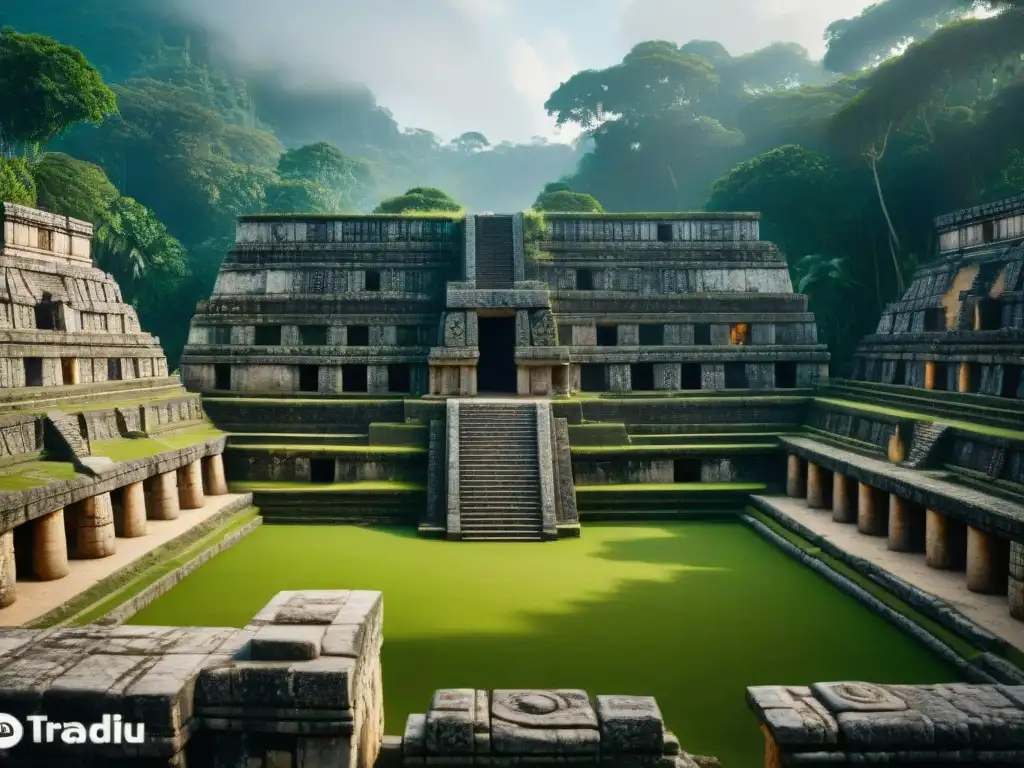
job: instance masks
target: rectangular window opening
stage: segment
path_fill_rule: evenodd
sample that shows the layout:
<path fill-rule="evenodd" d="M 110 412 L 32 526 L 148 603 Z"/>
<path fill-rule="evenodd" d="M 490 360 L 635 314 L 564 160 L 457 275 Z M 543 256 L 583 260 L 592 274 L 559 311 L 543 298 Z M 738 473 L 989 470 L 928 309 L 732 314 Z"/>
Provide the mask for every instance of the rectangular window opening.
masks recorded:
<path fill-rule="evenodd" d="M 255 327 L 255 335 L 254 342 L 256 346 L 281 346 L 282 328 L 280 325 L 260 325 Z"/>
<path fill-rule="evenodd" d="M 711 345 L 711 324 L 694 324 L 694 345 L 701 346 Z"/>
<path fill-rule="evenodd" d="M 231 364 L 214 364 L 214 390 L 227 391 L 231 390 Z"/>
<path fill-rule="evenodd" d="M 62 380 L 65 385 L 69 385 L 78 384 L 76 361 L 74 358 L 62 358 L 60 362 L 61 364 Z"/>
<path fill-rule="evenodd" d="M 658 324 L 643 324 L 639 326 L 639 341 L 641 346 L 660 346 L 664 345 L 664 335 L 665 329 L 664 325 Z"/>
<path fill-rule="evenodd" d="M 41 358 L 23 358 L 25 378 L 25 387 L 39 387 L 43 386 L 43 367 Z"/>
<path fill-rule="evenodd" d="M 750 325 L 747 323 L 737 323 L 730 326 L 730 345 L 735 345 L 744 346 L 750 344 Z"/>
<path fill-rule="evenodd" d="M 299 391 L 304 392 L 319 392 L 319 366 L 313 365 L 299 365 Z"/>
<path fill-rule="evenodd" d="M 1022 366 L 1018 365 L 1003 365 L 1003 371 L 1001 396 L 1007 398 L 1017 398 L 1020 391 L 1022 377 Z"/>
<path fill-rule="evenodd" d="M 300 326 L 299 330 L 300 344 L 306 346 L 326 346 L 328 343 L 328 335 L 329 329 L 327 325 L 317 325 L 313 326 Z"/>
<path fill-rule="evenodd" d="M 996 240 L 995 231 L 995 222 L 992 220 L 982 222 L 982 239 L 984 243 L 990 243 Z"/>
<path fill-rule="evenodd" d="M 347 364 L 341 366 L 342 370 L 342 391 L 347 392 L 364 393 L 368 391 L 368 366 L 364 364 Z"/>
<path fill-rule="evenodd" d="M 949 391 L 949 374 L 950 370 L 947 363 L 936 361 L 934 364 L 934 391 Z"/>
<path fill-rule="evenodd" d="M 211 343 L 215 345 L 231 345 L 231 326 L 212 326 L 210 331 L 212 339 Z"/>
<path fill-rule="evenodd" d="M 680 388 L 683 390 L 697 390 L 702 389 L 703 382 L 702 371 L 702 366 L 698 363 L 682 363 L 681 370 Z"/>
<path fill-rule="evenodd" d="M 57 330 L 57 313 L 58 305 L 52 301 L 50 293 L 44 293 L 40 302 L 34 308 L 36 330 Z"/>
<path fill-rule="evenodd" d="M 654 373 L 654 368 L 652 363 L 638 363 L 630 365 L 631 371 L 631 390 L 636 391 L 646 392 L 655 390 Z"/>
<path fill-rule="evenodd" d="M 594 284 L 593 273 L 591 270 L 579 269 L 576 272 L 576 290 L 589 291 L 594 289 Z"/>
<path fill-rule="evenodd" d="M 673 235 L 673 226 L 670 224 L 657 224 L 657 238 L 659 242 L 672 242 L 674 238 Z"/>
<path fill-rule="evenodd" d="M 598 325 L 596 328 L 597 346 L 612 347 L 617 345 L 617 326 L 609 325 Z"/>
<path fill-rule="evenodd" d="M 403 347 L 419 345 L 419 326 L 410 325 L 404 326 L 396 326 L 396 344 Z"/>
<path fill-rule="evenodd" d="M 113 358 L 107 360 L 107 381 L 119 381 L 123 379 L 122 362 L 120 358 Z"/>
<path fill-rule="evenodd" d="M 725 389 L 744 389 L 749 388 L 749 385 L 744 364 L 736 362 L 728 362 L 724 364 L 725 384 Z"/>
<path fill-rule="evenodd" d="M 697 483 L 701 482 L 702 474 L 702 460 L 695 458 L 678 458 L 673 460 L 673 482 L 678 483 Z"/>
<path fill-rule="evenodd" d="M 379 271 L 373 270 L 367 270 L 365 274 L 365 291 L 372 291 L 376 292 L 381 290 L 381 275 Z"/>
<path fill-rule="evenodd" d="M 348 326 L 347 331 L 347 346 L 352 347 L 364 347 L 369 345 L 369 326 Z"/>
<path fill-rule="evenodd" d="M 388 364 L 388 391 L 396 393 L 407 393 L 411 392 L 411 385 L 410 364 Z"/>
<path fill-rule="evenodd" d="M 335 482 L 336 463 L 335 459 L 321 458 L 315 458 L 310 460 L 310 479 L 312 483 L 323 484 L 331 484 Z"/>
<path fill-rule="evenodd" d="M 795 389 L 797 386 L 797 368 L 795 362 L 777 362 L 775 365 L 775 387 L 778 389 Z"/>
<path fill-rule="evenodd" d="M 600 364 L 583 364 L 580 366 L 581 372 L 581 390 L 587 392 L 600 392 L 605 391 L 606 386 L 605 381 L 605 366 Z"/>

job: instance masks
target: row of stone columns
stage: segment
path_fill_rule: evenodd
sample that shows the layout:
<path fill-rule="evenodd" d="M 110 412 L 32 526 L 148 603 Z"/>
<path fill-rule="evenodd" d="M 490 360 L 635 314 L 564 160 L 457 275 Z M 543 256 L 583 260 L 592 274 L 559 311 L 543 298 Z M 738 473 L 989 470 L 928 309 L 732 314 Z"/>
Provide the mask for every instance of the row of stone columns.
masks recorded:
<path fill-rule="evenodd" d="M 1012 542 L 971 526 L 931 509 L 926 509 L 896 494 L 891 494 L 790 454 L 787 466 L 787 495 L 793 498 L 805 498 L 809 509 L 831 509 L 834 522 L 857 525 L 859 533 L 872 536 L 886 536 L 888 549 L 899 552 L 924 552 L 927 565 L 935 569 L 964 571 L 967 590 L 982 594 L 1008 594 L 1009 614 L 1024 621 L 1024 543 Z"/>
<path fill-rule="evenodd" d="M 45 515 L 25 524 L 31 527 L 31 577 L 40 581 L 53 581 L 70 574 L 69 559 L 98 559 L 113 555 L 116 550 L 116 538 L 136 538 L 147 534 L 147 520 L 173 520 L 184 510 L 198 509 L 205 505 L 205 497 L 223 495 L 228 492 L 221 455 L 214 455 L 187 464 L 177 470 L 153 476 L 143 481 L 131 483 L 114 492 L 101 493 Z M 13 529 L 0 534 L 0 609 L 16 601 L 17 568 Z"/>

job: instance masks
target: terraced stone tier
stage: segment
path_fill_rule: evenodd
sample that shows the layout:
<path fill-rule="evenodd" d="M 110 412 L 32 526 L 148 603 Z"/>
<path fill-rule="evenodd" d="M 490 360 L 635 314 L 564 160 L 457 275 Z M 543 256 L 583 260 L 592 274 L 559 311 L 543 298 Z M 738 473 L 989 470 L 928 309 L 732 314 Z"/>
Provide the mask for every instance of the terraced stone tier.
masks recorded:
<path fill-rule="evenodd" d="M 764 484 L 735 482 L 737 483 L 668 483 L 662 484 L 580 485 L 576 486 L 577 502 L 581 521 L 693 517 L 709 515 L 731 516 L 742 510 L 751 493 L 764 492 Z"/>
<path fill-rule="evenodd" d="M 316 485 L 305 482 L 286 483 L 260 482 L 233 483 L 231 487 L 234 492 L 251 492 L 265 522 L 285 524 L 377 524 L 414 525 L 426 501 L 426 489 L 421 484 L 395 481 L 378 481 Z"/>

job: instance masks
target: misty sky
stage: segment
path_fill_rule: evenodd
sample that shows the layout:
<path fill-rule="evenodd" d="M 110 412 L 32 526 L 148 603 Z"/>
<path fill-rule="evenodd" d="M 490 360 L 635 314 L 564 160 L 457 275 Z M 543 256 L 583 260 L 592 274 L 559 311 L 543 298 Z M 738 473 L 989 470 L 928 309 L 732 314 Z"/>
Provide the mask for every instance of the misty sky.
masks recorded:
<path fill-rule="evenodd" d="M 600 68 L 616 63 L 633 44 L 642 40 L 666 39 L 681 43 L 694 39 L 719 40 L 734 54 L 745 53 L 777 40 L 794 41 L 807 47 L 816 56 L 823 54 L 823 31 L 832 20 L 856 15 L 874 0 L 176 0 L 183 8 L 229 39 L 241 59 L 260 67 L 285 69 L 296 83 L 357 82 L 366 84 L 402 125 L 426 128 L 447 139 L 469 130 L 480 130 L 492 141 L 526 141 L 535 135 L 560 138 L 542 105 L 557 86 L 581 68 Z"/>

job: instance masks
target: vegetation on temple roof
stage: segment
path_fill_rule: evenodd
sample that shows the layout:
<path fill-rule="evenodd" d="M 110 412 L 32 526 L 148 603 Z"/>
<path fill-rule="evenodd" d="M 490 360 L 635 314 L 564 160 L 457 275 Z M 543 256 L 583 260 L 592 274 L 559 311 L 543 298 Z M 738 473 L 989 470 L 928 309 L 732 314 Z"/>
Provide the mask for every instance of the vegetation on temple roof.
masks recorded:
<path fill-rule="evenodd" d="M 299 213 L 277 214 L 271 213 L 249 214 L 239 217 L 240 222 L 296 222 L 319 221 L 360 221 L 364 220 L 391 221 L 401 220 L 406 221 L 424 220 L 461 221 L 465 219 L 466 213 L 460 210 L 455 212 L 449 211 L 431 210 L 427 211 L 411 211 L 403 213 Z"/>

